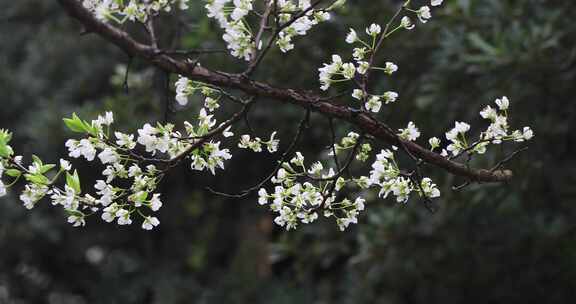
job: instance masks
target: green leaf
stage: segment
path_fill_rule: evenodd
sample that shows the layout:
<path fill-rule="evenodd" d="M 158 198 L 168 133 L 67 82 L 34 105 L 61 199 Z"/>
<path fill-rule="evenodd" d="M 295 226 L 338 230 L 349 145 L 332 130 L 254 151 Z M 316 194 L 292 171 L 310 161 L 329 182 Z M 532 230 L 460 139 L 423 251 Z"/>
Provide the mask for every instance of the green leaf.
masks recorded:
<path fill-rule="evenodd" d="M 41 166 L 40 171 L 40 173 L 44 174 L 45 173 L 49 171 L 55 167 L 55 165 L 53 164 L 49 164 Z"/>
<path fill-rule="evenodd" d="M 43 175 L 38 174 L 34 175 L 30 174 L 26 174 L 25 177 L 27 181 L 31 182 L 36 184 L 47 185 L 50 183 L 49 179 Z"/>
<path fill-rule="evenodd" d="M 347 0 L 339 0 L 335 2 L 334 2 L 331 6 L 327 8 L 328 11 L 340 8 L 344 6 Z"/>
<path fill-rule="evenodd" d="M 282 167 L 286 170 L 291 173 L 295 173 L 296 171 L 292 168 L 290 164 L 286 163 L 282 163 Z"/>
<path fill-rule="evenodd" d="M 83 133 L 87 132 L 84 122 L 75 114 L 77 113 L 73 113 L 71 118 L 64 118 L 63 120 L 65 124 L 71 131 L 79 133 Z"/>
<path fill-rule="evenodd" d="M 67 172 L 66 175 L 66 184 L 70 187 L 75 190 L 76 194 L 80 194 L 81 192 L 80 180 L 78 174 L 76 170 L 75 170 L 73 175 Z"/>
<path fill-rule="evenodd" d="M 6 130 L 2 129 L 0 129 L 0 157 L 8 158 L 9 157 L 13 154 L 13 150 L 12 149 L 8 144 L 12 138 L 12 134 Z"/>
<path fill-rule="evenodd" d="M 32 155 L 33 162 L 37 164 L 41 167 L 43 164 L 42 160 L 38 157 L 36 155 Z"/>
<path fill-rule="evenodd" d="M 92 135 L 93 136 L 97 136 L 97 128 L 95 127 L 90 123 L 86 121 L 82 121 L 82 123 L 84 127 L 85 132 L 86 132 Z"/>
<path fill-rule="evenodd" d="M 131 199 L 135 202 L 140 203 L 144 202 L 147 198 L 148 196 L 148 192 L 142 191 L 137 193 L 136 193 L 131 196 Z"/>
<path fill-rule="evenodd" d="M 488 42 L 481 36 L 478 33 L 474 32 L 469 34 L 468 35 L 468 39 L 471 43 L 472 45 L 486 54 L 490 56 L 498 56 L 499 52 L 499 50 Z"/>
<path fill-rule="evenodd" d="M 7 143 L 0 142 L 0 157 L 7 158 L 12 157 L 10 156 L 14 153 L 11 147 L 6 144 Z"/>
<path fill-rule="evenodd" d="M 13 177 L 18 177 L 23 173 L 20 170 L 16 169 L 9 169 L 5 171 L 6 175 Z"/>
<path fill-rule="evenodd" d="M 11 140 L 12 139 L 12 135 L 9 131 L 4 129 L 0 129 L 0 143 L 8 144 Z"/>

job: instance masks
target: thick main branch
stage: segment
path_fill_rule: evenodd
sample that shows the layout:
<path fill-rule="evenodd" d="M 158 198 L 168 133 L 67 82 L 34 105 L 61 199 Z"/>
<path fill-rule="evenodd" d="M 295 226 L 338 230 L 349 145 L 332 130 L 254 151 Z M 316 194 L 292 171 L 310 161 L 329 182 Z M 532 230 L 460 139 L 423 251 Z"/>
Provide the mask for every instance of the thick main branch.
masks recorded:
<path fill-rule="evenodd" d="M 104 23 L 98 20 L 77 0 L 57 0 L 66 9 L 67 13 L 76 19 L 84 26 L 86 31 L 95 33 L 119 47 L 130 56 L 141 58 L 164 70 L 185 76 L 191 79 L 208 83 L 213 85 L 241 90 L 247 94 L 293 104 L 328 116 L 346 121 L 356 126 L 365 133 L 390 144 L 402 146 L 412 154 L 425 162 L 441 168 L 455 175 L 464 177 L 472 181 L 485 182 L 501 182 L 509 180 L 512 176 L 512 172 L 508 170 L 498 170 L 472 169 L 464 164 L 452 161 L 413 142 L 403 141 L 386 125 L 365 113 L 355 111 L 345 106 L 334 104 L 318 95 L 307 91 L 274 87 L 268 84 L 248 79 L 242 75 L 213 71 L 187 61 L 177 60 L 155 48 L 141 43 L 135 40 L 127 33 L 109 24 Z"/>

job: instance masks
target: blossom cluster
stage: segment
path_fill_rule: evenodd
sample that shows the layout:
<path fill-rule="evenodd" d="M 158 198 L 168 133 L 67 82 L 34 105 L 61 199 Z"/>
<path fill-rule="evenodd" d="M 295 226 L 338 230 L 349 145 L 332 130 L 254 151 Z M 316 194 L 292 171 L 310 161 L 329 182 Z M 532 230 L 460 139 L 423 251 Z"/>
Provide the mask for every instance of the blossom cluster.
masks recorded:
<path fill-rule="evenodd" d="M 383 150 L 376 156 L 376 160 L 373 164 L 368 183 L 372 186 L 380 187 L 379 196 L 385 198 L 390 194 L 394 195 L 397 202 L 406 203 L 413 191 L 417 191 L 419 195 L 427 199 L 436 198 L 440 196 L 440 191 L 430 178 L 426 177 L 422 178 L 419 185 L 414 183 L 409 177 L 402 174 L 395 159 L 394 154 L 391 150 Z"/>
<path fill-rule="evenodd" d="M 356 149 L 356 146 L 360 137 L 358 133 L 353 132 L 349 132 L 346 136 L 341 139 L 340 143 L 335 143 L 333 149 L 327 154 L 330 156 L 337 156 L 341 155 L 343 151 L 350 151 Z M 367 143 L 362 143 L 359 148 L 356 152 L 355 159 L 363 162 L 367 161 L 371 155 L 372 148 L 371 144 Z"/>
<path fill-rule="evenodd" d="M 204 108 L 201 110 L 199 119 L 202 123 L 203 128 L 198 130 L 207 130 L 214 126 L 215 121 L 211 121 L 212 115 L 207 115 L 208 112 L 212 112 L 221 107 L 219 103 L 223 93 L 219 88 L 211 86 L 201 82 L 193 81 L 180 75 L 178 79 L 175 83 L 176 93 L 175 99 L 178 103 L 183 106 L 187 105 L 191 96 L 198 92 L 204 99 Z M 245 134 L 240 136 L 239 148 L 249 149 L 255 152 L 262 152 L 262 146 L 266 146 L 268 152 L 273 153 L 278 151 L 279 140 L 275 138 L 276 132 L 273 132 L 267 142 L 258 137 L 252 139 L 249 134 Z M 195 131 L 186 123 L 187 129 L 190 129 L 189 133 L 202 137 L 202 133 Z M 234 136 L 228 127 L 222 134 L 226 137 Z M 199 157 L 197 160 L 202 161 Z"/>
<path fill-rule="evenodd" d="M 245 134 L 240 137 L 240 141 L 238 145 L 239 148 L 248 149 L 252 150 L 254 152 L 262 152 L 262 146 L 266 146 L 268 152 L 273 153 L 278 151 L 279 140 L 275 138 L 276 132 L 273 132 L 270 137 L 269 141 L 264 141 L 258 137 L 252 139 L 249 134 Z"/>
<path fill-rule="evenodd" d="M 253 35 L 248 23 L 244 19 L 253 9 L 253 0 L 209 0 L 205 7 L 208 11 L 207 16 L 218 21 L 220 27 L 224 30 L 223 39 L 227 44 L 232 56 L 245 59 L 247 61 L 251 59 L 255 51 L 256 44 L 253 40 Z"/>
<path fill-rule="evenodd" d="M 287 52 L 293 49 L 294 45 L 292 39 L 297 36 L 304 36 L 314 26 L 322 22 L 329 20 L 331 17 L 327 10 L 318 10 L 312 9 L 310 0 L 299 0 L 297 4 L 290 0 L 280 0 L 277 4 L 279 13 L 277 17 L 279 21 L 280 25 L 283 29 L 279 33 L 278 39 L 276 44 L 282 52 Z M 301 16 L 297 18 L 293 16 Z"/>
<path fill-rule="evenodd" d="M 364 198 L 358 197 L 351 201 L 347 198 L 337 201 L 337 192 L 348 182 L 342 177 L 338 177 L 333 168 L 326 170 L 321 162 L 317 162 L 307 167 L 304 161 L 304 156 L 299 151 L 289 162 L 284 162 L 271 181 L 275 184 L 273 192 L 269 193 L 264 187 L 258 191 L 260 205 L 269 205 L 270 209 L 278 214 L 274 221 L 278 225 L 288 230 L 296 228 L 300 223 L 307 224 L 314 222 L 319 218 L 319 211 L 325 218 L 334 218 L 340 229 L 344 230 L 352 223 L 357 223 L 359 213 L 365 209 Z"/>
<path fill-rule="evenodd" d="M 10 164 L 8 161 L 9 158 L 13 157 L 14 152 L 12 148 L 9 144 L 12 138 L 12 134 L 6 130 L 0 129 L 0 197 L 4 197 L 7 193 L 7 188 L 11 185 L 6 185 L 2 180 L 5 174 L 9 176 L 14 176 L 17 174 L 11 174 L 14 172 L 10 168 Z M 17 161 L 20 161 L 20 157 L 18 157 Z"/>
<path fill-rule="evenodd" d="M 479 138 L 475 141 L 471 141 L 467 135 L 471 127 L 468 123 L 456 121 L 454 128 L 445 133 L 448 144 L 445 149 L 442 149 L 440 153 L 446 157 L 450 155 L 455 158 L 465 152 L 469 154 L 484 154 L 490 144 L 500 144 L 507 141 L 522 142 L 531 140 L 534 136 L 533 130 L 527 126 L 522 128 L 522 130 L 511 130 L 508 121 L 508 114 L 510 105 L 510 101 L 508 97 L 504 96 L 495 100 L 496 108 L 488 105 L 483 108 L 480 112 L 480 117 L 491 122 L 486 129 L 480 133 Z M 435 150 L 441 146 L 441 139 L 434 137 L 429 139 L 431 150 Z"/>
<path fill-rule="evenodd" d="M 119 23 L 123 23 L 127 21 L 134 21 L 145 22 L 149 16 L 154 15 L 162 11 L 170 12 L 174 6 L 178 9 L 183 10 L 188 9 L 188 4 L 189 0 L 127 0 L 123 1 L 111 0 L 82 0 L 83 6 L 89 10 L 99 19 L 105 21 L 111 20 Z"/>
<path fill-rule="evenodd" d="M 304 156 L 299 152 L 288 162 L 284 162 L 272 180 L 275 185 L 273 193 L 263 188 L 259 190 L 259 201 L 261 205 L 269 204 L 272 211 L 278 213 L 275 222 L 286 229 L 296 228 L 300 223 L 307 224 L 317 219 L 320 210 L 326 218 L 334 217 L 341 231 L 345 229 L 352 223 L 356 223 L 360 211 L 364 210 L 366 198 L 361 194 L 372 189 L 377 190 L 380 198 L 394 197 L 396 202 L 406 203 L 414 193 L 427 201 L 441 196 L 439 188 L 430 178 L 417 175 L 413 172 L 402 172 L 393 152 L 399 149 L 393 145 L 391 149 L 383 149 L 376 156 L 368 176 L 345 177 L 342 171 L 338 171 L 331 167 L 325 168 L 323 163 L 316 162 L 307 167 L 304 162 Z M 512 131 L 508 123 L 508 116 L 510 101 L 506 96 L 495 100 L 496 108 L 489 105 L 482 109 L 480 116 L 490 122 L 489 126 L 481 132 L 477 141 L 471 142 L 467 136 L 472 126 L 464 122 L 456 122 L 454 127 L 445 134 L 448 143 L 442 150 L 442 141 L 436 137 L 429 139 L 432 151 L 438 151 L 441 156 L 448 158 L 455 157 L 465 153 L 471 156 L 475 154 L 484 154 L 489 144 L 501 144 L 508 141 L 521 142 L 531 140 L 534 136 L 532 129 L 528 127 Z M 351 132 L 330 148 L 330 156 L 338 157 L 344 150 L 356 154 L 356 160 L 365 161 L 371 157 L 372 146 L 367 143 L 360 145 L 361 135 Z M 404 141 L 416 141 L 422 133 L 412 121 L 404 128 L 398 130 L 397 136 Z M 342 196 L 339 192 L 346 186 L 361 191 L 353 202 L 347 198 L 337 199 Z"/>
<path fill-rule="evenodd" d="M 367 91 L 366 85 L 361 85 L 360 83 L 367 80 L 367 74 L 372 70 L 378 70 L 390 75 L 398 71 L 398 66 L 392 62 L 386 62 L 383 67 L 373 66 L 374 56 L 381 42 L 393 33 L 401 29 L 405 29 L 410 30 L 414 28 L 414 24 L 409 16 L 403 16 L 398 24 L 395 28 L 391 29 L 387 27 L 383 30 L 380 25 L 374 23 L 365 29 L 365 32 L 368 37 L 363 39 L 361 35 L 354 29 L 350 29 L 345 39 L 348 44 L 354 45 L 351 62 L 343 62 L 342 57 L 336 54 L 332 55 L 332 61 L 319 68 L 319 75 L 320 89 L 327 90 L 335 83 L 348 82 L 352 82 L 358 87 L 352 90 L 352 97 L 362 103 L 362 109 L 375 113 L 380 112 L 383 103 L 386 104 L 394 103 L 399 97 L 398 93 L 393 91 L 388 91 L 381 94 L 372 93 Z M 416 10 L 409 7 L 410 1 L 406 1 L 402 10 L 412 14 L 415 14 L 422 23 L 426 23 L 431 17 L 431 11 L 429 6 L 423 6 Z M 438 6 L 442 4 L 443 0 L 431 0 L 431 6 Z"/>
<path fill-rule="evenodd" d="M 413 141 L 417 140 L 420 136 L 421 134 L 419 130 L 416 126 L 412 121 L 410 121 L 407 126 L 406 128 L 397 130 L 399 131 L 398 135 L 401 139 L 409 141 Z"/>
<path fill-rule="evenodd" d="M 328 90 L 332 84 L 343 82 L 352 81 L 359 77 L 365 77 L 369 70 L 380 70 L 389 75 L 391 75 L 398 70 L 398 66 L 392 62 L 386 62 L 384 67 L 378 67 L 372 66 L 370 57 L 375 51 L 377 41 L 382 33 L 381 25 L 373 24 L 365 30 L 371 41 L 366 42 L 360 38 L 355 30 L 351 29 L 346 38 L 346 42 L 352 44 L 358 44 L 359 46 L 353 49 L 353 62 L 343 62 L 341 55 L 332 55 L 332 62 L 324 65 L 319 71 L 319 78 L 322 90 Z M 383 94 L 372 94 L 367 92 L 365 88 L 359 88 L 353 89 L 352 96 L 353 98 L 364 103 L 363 106 L 366 110 L 376 113 L 380 111 L 383 100 L 386 105 L 395 102 L 398 97 L 398 93 L 391 91 L 384 92 Z"/>
<path fill-rule="evenodd" d="M 324 163 L 317 161 L 306 167 L 304 156 L 297 151 L 292 159 L 284 163 L 272 179 L 275 188 L 270 192 L 265 188 L 260 188 L 259 193 L 259 205 L 269 205 L 270 209 L 278 214 L 274 222 L 288 230 L 296 228 L 300 224 L 308 224 L 318 219 L 320 214 L 327 218 L 334 218 L 340 230 L 345 230 L 351 224 L 356 224 L 360 213 L 365 207 L 366 198 L 360 193 L 352 200 L 343 195 L 343 188 L 359 189 L 365 192 L 374 189 L 379 190 L 379 196 L 385 198 L 391 194 L 396 197 L 396 201 L 406 203 L 413 191 L 429 200 L 440 196 L 440 191 L 430 178 L 423 178 L 419 181 L 420 185 L 416 184 L 409 176 L 401 172 L 394 158 L 394 154 L 389 150 L 382 150 L 376 157 L 369 176 L 345 177 L 342 170 L 337 170 L 331 167 L 325 168 Z M 351 150 L 350 153 L 354 153 L 359 144 L 360 137 L 358 133 L 351 132 L 340 141 L 335 147 L 337 154 L 344 150 Z M 358 153 L 356 159 L 364 162 L 372 149 L 369 144 L 364 144 Z"/>
<path fill-rule="evenodd" d="M 32 209 L 46 197 L 52 205 L 62 207 L 73 227 L 84 226 L 88 217 L 97 214 L 105 222 L 129 225 L 139 218 L 142 229 L 151 230 L 161 223 L 154 214 L 164 205 L 157 188 L 167 171 L 183 161 L 188 161 L 192 170 L 216 173 L 217 169 L 225 170 L 225 162 L 232 158 L 231 150 L 222 147 L 221 140 L 235 135 L 231 130 L 232 120 L 218 123 L 215 112 L 224 98 L 246 104 L 218 87 L 179 76 L 174 85 L 178 104 L 185 107 L 195 95 L 203 99 L 203 104 L 194 123 L 186 121 L 180 129 L 170 123 L 146 123 L 133 134 L 113 130 L 114 114 L 108 112 L 89 122 L 81 119 L 75 114 L 63 120 L 70 130 L 83 135 L 81 139 L 69 139 L 65 144 L 70 159 L 82 158 L 89 162 L 99 162 L 103 170 L 88 192 L 69 159 L 60 159 L 58 164 L 46 164 L 35 155 L 26 165 L 22 156 L 17 156 L 9 144 L 12 136 L 8 131 L 0 130 L 0 197 L 7 195 L 7 190 L 23 178 L 26 183 L 19 197 L 25 208 Z M 274 223 L 288 230 L 317 221 L 321 217 L 333 219 L 341 231 L 356 223 L 371 192 L 382 198 L 392 197 L 397 203 L 407 203 L 413 195 L 428 200 L 440 197 L 441 191 L 431 178 L 420 175 L 420 170 L 403 171 L 395 154 L 396 146 L 384 147 L 375 151 L 367 136 L 350 131 L 326 151 L 333 161 L 306 162 L 302 152 L 291 153 L 291 148 L 283 154 L 278 168 L 271 176 L 272 189 L 258 186 L 258 203 L 269 207 L 276 215 Z M 432 19 L 431 8 L 426 5 L 416 9 L 410 8 L 410 1 L 405 1 L 404 6 L 384 29 L 378 24 L 372 24 L 360 33 L 350 28 L 344 41 L 353 46 L 350 61 L 335 53 L 319 70 L 320 89 L 325 91 L 337 83 L 349 83 L 353 85 L 351 97 L 361 103 L 361 110 L 379 114 L 383 104 L 393 104 L 399 96 L 395 91 L 369 92 L 368 74 L 377 70 L 391 77 L 400 68 L 389 60 L 381 66 L 375 66 L 375 57 L 383 40 L 398 30 L 412 30 L 416 26 L 411 17 L 425 23 Z M 480 116 L 490 123 L 474 140 L 470 140 L 471 127 L 467 122 L 456 121 L 453 128 L 445 133 L 445 143 L 437 137 L 429 138 L 430 150 L 450 160 L 465 153 L 469 156 L 485 153 L 489 145 L 532 140 L 534 133 L 530 127 L 514 130 L 509 125 L 510 100 L 505 96 L 495 100 L 495 106 L 488 105 L 480 111 Z M 207 16 L 216 20 L 224 30 L 223 38 L 233 56 L 247 60 L 253 59 L 262 42 L 256 40 L 250 27 L 251 15 L 268 18 L 255 10 L 257 2 L 253 0 L 206 0 Z M 330 19 L 329 12 L 346 1 L 336 1 L 328 8 L 314 8 L 309 0 L 278 0 L 266 2 L 276 25 L 271 40 L 283 53 L 293 49 L 293 37 L 306 35 L 313 26 Z M 188 0 L 83 0 L 83 5 L 102 20 L 122 23 L 127 20 L 145 22 L 151 15 L 174 8 L 187 9 Z M 255 152 L 278 152 L 279 141 L 274 130 L 267 141 L 248 133 L 237 136 L 237 147 Z M 396 131 L 398 145 L 412 156 L 405 146 L 419 139 L 422 132 L 411 120 L 405 127 Z M 367 169 L 365 173 L 352 175 L 352 164 Z M 443 0 L 430 0 L 430 6 L 440 6 Z M 262 30 L 266 31 L 270 28 L 263 25 Z M 63 183 L 58 182 L 60 177 L 65 178 Z"/>
<path fill-rule="evenodd" d="M 215 19 L 224 31 L 223 38 L 232 56 L 248 61 L 252 59 L 257 48 L 262 48 L 262 39 L 255 41 L 254 33 L 247 18 L 254 9 L 256 0 L 207 0 L 205 6 L 209 18 Z M 283 53 L 295 48 L 292 39 L 297 36 L 304 36 L 313 26 L 330 19 L 329 9 L 335 8 L 335 6 L 325 9 L 314 9 L 311 5 L 310 0 L 280 0 L 274 2 L 274 22 L 279 26 L 278 33 L 274 34 L 275 43 Z M 149 17 L 163 11 L 169 12 L 174 8 L 182 10 L 188 9 L 189 0 L 129 0 L 124 1 L 108 0 L 82 0 L 83 6 L 93 13 L 100 20 L 121 23 L 128 21 L 146 22 Z M 270 1 L 268 5 L 273 5 Z"/>
<path fill-rule="evenodd" d="M 253 11 L 255 5 L 253 0 L 209 0 L 205 7 L 208 11 L 207 16 L 216 20 L 221 28 L 224 30 L 223 38 L 232 56 L 248 61 L 252 59 L 257 49 L 261 49 L 263 43 L 261 37 L 259 41 L 255 41 L 254 33 L 247 18 L 249 14 Z M 275 13 L 274 17 L 276 22 L 281 29 L 276 36 L 278 38 L 275 42 L 282 52 L 286 52 L 294 48 L 292 41 L 293 37 L 306 35 L 311 28 L 319 23 L 330 19 L 330 15 L 326 10 L 312 9 L 310 0 L 278 0 L 280 1 L 269 2 L 268 5 L 275 5 L 274 11 Z"/>
<path fill-rule="evenodd" d="M 222 97 L 222 92 L 219 88 L 202 83 L 203 82 L 192 81 L 185 77 L 179 75 L 177 81 L 175 82 L 176 96 L 175 98 L 178 103 L 183 106 L 187 105 L 191 96 L 198 92 L 204 99 L 204 106 L 209 112 L 213 112 L 220 107 L 219 101 Z"/>
<path fill-rule="evenodd" d="M 224 169 L 224 162 L 232 157 L 229 150 L 220 148 L 221 142 L 212 140 L 213 136 L 231 137 L 230 126 L 218 125 L 214 115 L 209 115 L 207 108 L 201 108 L 196 124 L 184 122 L 184 132 L 177 131 L 172 124 L 157 124 L 153 126 L 147 123 L 134 134 L 129 134 L 111 130 L 115 118 L 110 111 L 90 122 L 82 120 L 75 114 L 63 121 L 71 131 L 84 134 L 84 138 L 67 140 L 65 144 L 70 158 L 83 158 L 89 162 L 99 161 L 103 167 L 102 177 L 94 182 L 93 191 L 84 191 L 78 172 L 73 169 L 69 160 L 61 159 L 58 168 L 53 164 L 44 164 L 40 158 L 33 156 L 31 165 L 25 166 L 22 156 L 14 156 L 9 144 L 11 133 L 1 130 L 0 135 L 0 176 L 7 175 L 15 179 L 7 186 L 0 180 L 0 196 L 6 195 L 6 188 L 12 186 L 22 177 L 27 181 L 19 198 L 27 209 L 33 209 L 43 198 L 48 197 L 54 206 L 61 206 L 68 215 L 68 221 L 75 226 L 84 226 L 88 217 L 98 213 L 103 221 L 110 222 L 116 221 L 120 225 L 130 225 L 135 217 L 140 217 L 142 228 L 149 230 L 159 224 L 158 218 L 149 214 L 159 210 L 162 205 L 161 196 L 156 190 L 159 183 L 169 168 L 187 158 L 193 170 L 208 171 L 215 175 L 215 169 Z M 64 174 L 65 178 L 64 185 L 58 185 L 58 178 Z M 274 139 L 274 145 L 278 146 L 278 141 Z"/>

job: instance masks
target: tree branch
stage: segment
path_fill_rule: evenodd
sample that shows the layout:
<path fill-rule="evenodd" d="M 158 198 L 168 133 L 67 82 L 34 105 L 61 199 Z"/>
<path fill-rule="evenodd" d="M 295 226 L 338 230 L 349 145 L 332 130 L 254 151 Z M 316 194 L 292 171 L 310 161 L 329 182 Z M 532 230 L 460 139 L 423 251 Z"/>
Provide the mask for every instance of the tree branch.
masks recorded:
<path fill-rule="evenodd" d="M 512 178 L 512 172 L 508 170 L 497 170 L 475 169 L 469 168 L 464 164 L 452 161 L 413 142 L 403 141 L 386 125 L 367 114 L 356 111 L 345 106 L 332 103 L 333 99 L 327 99 L 311 92 L 292 89 L 277 88 L 265 83 L 252 80 L 240 74 L 231 74 L 217 71 L 213 71 L 186 61 L 179 61 L 155 48 L 141 43 L 132 38 L 129 34 L 109 24 L 104 23 L 98 20 L 76 0 L 56 0 L 64 7 L 68 14 L 78 20 L 85 28 L 89 32 L 97 34 L 120 48 L 130 56 L 137 56 L 166 71 L 179 74 L 194 80 L 205 82 L 213 85 L 237 89 L 251 95 L 292 104 L 334 118 L 346 121 L 354 125 L 365 133 L 392 145 L 403 146 L 411 153 L 425 162 L 441 168 L 455 175 L 466 177 L 470 180 L 480 182 L 503 182 Z"/>

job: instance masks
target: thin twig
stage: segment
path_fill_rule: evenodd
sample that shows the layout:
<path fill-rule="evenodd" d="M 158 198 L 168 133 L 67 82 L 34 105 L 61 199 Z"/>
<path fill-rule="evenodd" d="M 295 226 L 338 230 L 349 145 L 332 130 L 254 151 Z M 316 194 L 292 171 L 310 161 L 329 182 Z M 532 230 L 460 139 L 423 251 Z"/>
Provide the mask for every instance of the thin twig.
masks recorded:
<path fill-rule="evenodd" d="M 218 191 L 206 186 L 206 190 L 214 194 L 230 198 L 241 198 L 247 196 L 253 192 L 258 190 L 265 184 L 275 176 L 277 171 L 281 168 L 282 164 L 293 154 L 294 150 L 304 131 L 307 127 L 310 116 L 310 110 L 306 110 L 305 114 L 298 126 L 297 131 L 292 140 L 289 146 L 282 155 L 278 161 L 277 165 L 275 167 L 271 172 L 271 173 L 255 185 L 247 189 L 243 190 L 237 194 L 231 194 Z"/>

